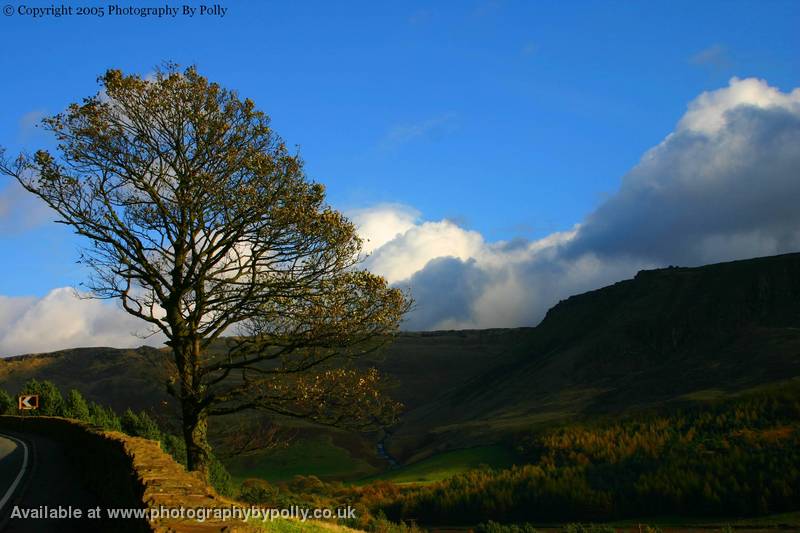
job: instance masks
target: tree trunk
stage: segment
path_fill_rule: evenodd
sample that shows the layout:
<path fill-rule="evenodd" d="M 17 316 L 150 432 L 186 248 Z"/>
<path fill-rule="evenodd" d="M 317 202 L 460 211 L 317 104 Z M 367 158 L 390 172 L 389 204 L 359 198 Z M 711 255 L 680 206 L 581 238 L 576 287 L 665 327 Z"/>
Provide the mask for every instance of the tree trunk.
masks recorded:
<path fill-rule="evenodd" d="M 181 404 L 182 427 L 187 456 L 187 470 L 192 471 L 199 471 L 207 481 L 210 459 L 210 447 L 207 436 L 208 422 L 208 416 L 206 408 L 200 404 L 200 396 L 196 380 L 197 363 L 199 356 L 200 347 L 198 342 L 186 341 L 184 342 L 173 342 L 172 346 L 180 379 L 179 400 Z"/>
<path fill-rule="evenodd" d="M 183 434 L 186 446 L 187 456 L 187 469 L 190 471 L 199 471 L 207 481 L 210 458 L 210 448 L 207 437 L 208 419 L 205 410 L 198 408 L 189 399 L 184 399 L 182 409 L 182 420 Z"/>

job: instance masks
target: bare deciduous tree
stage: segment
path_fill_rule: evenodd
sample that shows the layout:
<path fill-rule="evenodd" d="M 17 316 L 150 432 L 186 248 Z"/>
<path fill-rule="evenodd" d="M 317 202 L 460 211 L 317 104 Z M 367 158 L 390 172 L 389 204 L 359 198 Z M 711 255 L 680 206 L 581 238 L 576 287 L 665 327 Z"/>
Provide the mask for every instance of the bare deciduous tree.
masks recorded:
<path fill-rule="evenodd" d="M 210 450 L 207 437 L 208 417 L 254 408 L 329 424 L 365 428 L 386 423 L 396 416 L 399 406 L 381 394 L 380 377 L 374 369 L 361 370 L 342 362 L 365 354 L 391 338 L 410 303 L 405 295 L 378 276 L 359 268 L 361 242 L 352 223 L 325 203 L 324 187 L 307 179 L 300 156 L 291 154 L 252 101 L 209 81 L 192 68 L 182 71 L 170 64 L 148 79 L 111 69 L 100 78 L 101 92 L 42 122 L 58 141 L 56 155 L 44 150 L 12 160 L 3 159 L 1 170 L 56 211 L 61 220 L 89 241 L 80 258 L 93 273 L 86 285 L 95 297 L 119 300 L 127 312 L 147 322 L 152 332 L 164 333 L 174 361 L 169 389 L 180 402 L 189 469 L 206 472 Z"/>

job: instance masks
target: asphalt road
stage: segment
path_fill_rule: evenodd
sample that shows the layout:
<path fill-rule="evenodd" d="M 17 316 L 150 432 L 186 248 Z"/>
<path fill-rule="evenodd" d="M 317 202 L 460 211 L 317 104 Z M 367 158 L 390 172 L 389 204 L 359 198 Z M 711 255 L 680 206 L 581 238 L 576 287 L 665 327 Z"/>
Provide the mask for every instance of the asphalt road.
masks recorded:
<path fill-rule="evenodd" d="M 108 524 L 101 524 L 99 520 L 85 519 L 88 509 L 100 506 L 98 497 L 80 483 L 81 476 L 60 445 L 49 439 L 36 435 L 1 431 L 0 436 L 0 532 L 7 533 L 91 532 L 108 530 Z M 12 516 L 19 513 L 41 511 L 52 509 L 81 509 L 85 517 L 81 519 L 38 518 L 21 518 Z"/>

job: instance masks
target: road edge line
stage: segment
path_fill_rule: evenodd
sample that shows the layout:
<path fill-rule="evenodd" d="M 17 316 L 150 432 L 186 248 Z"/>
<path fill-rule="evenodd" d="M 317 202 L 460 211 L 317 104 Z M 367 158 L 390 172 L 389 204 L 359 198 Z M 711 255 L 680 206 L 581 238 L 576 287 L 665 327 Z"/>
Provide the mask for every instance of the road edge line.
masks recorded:
<path fill-rule="evenodd" d="M 28 468 L 29 458 L 29 452 L 27 444 L 23 441 L 7 434 L 0 434 L 0 436 L 10 439 L 22 445 L 23 449 L 23 462 L 22 467 L 19 472 L 14 481 L 6 492 L 6 493 L 0 501 L 0 513 L 2 513 L 3 508 L 8 502 L 16 490 Z"/>

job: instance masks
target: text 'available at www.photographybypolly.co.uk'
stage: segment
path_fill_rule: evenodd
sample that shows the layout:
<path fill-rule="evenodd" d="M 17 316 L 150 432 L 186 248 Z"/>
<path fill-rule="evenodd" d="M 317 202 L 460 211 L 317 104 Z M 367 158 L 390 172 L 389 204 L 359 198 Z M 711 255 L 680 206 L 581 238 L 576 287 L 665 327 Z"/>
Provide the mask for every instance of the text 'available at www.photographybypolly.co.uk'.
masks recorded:
<path fill-rule="evenodd" d="M 240 521 L 244 522 L 255 521 L 293 520 L 303 522 L 310 520 L 339 520 L 356 518 L 355 508 L 350 506 L 338 508 L 310 508 L 293 505 L 285 508 L 266 508 L 255 506 L 242 506 L 234 505 L 218 507 L 168 507 L 162 506 L 150 508 L 109 508 L 93 507 L 85 509 L 68 506 L 45 506 L 29 508 L 15 506 L 10 514 L 11 519 L 33 520 L 74 519 L 136 519 L 163 520 L 167 519 L 192 520 L 202 523 L 209 520 L 220 521 Z"/>

